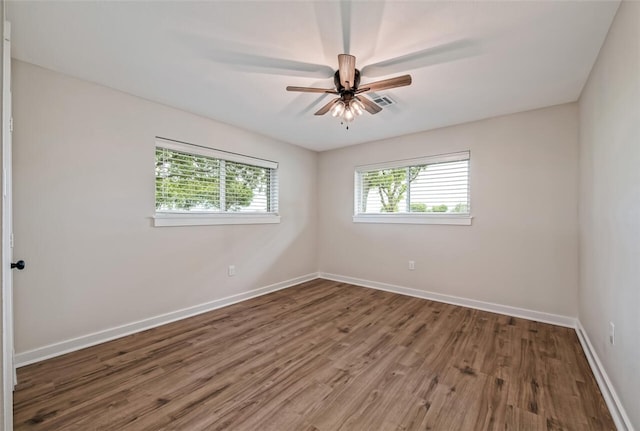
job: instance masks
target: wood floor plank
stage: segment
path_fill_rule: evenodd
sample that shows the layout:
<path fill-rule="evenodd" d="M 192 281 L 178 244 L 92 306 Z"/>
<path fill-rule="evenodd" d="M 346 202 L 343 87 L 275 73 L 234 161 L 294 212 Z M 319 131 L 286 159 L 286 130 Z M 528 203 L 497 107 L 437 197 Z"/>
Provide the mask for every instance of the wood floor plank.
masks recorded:
<path fill-rule="evenodd" d="M 166 430 L 400 430 L 611 430 L 616 429 L 573 330 L 506 316 L 320 279 L 19 369 L 14 399 L 15 430 L 149 431 Z"/>

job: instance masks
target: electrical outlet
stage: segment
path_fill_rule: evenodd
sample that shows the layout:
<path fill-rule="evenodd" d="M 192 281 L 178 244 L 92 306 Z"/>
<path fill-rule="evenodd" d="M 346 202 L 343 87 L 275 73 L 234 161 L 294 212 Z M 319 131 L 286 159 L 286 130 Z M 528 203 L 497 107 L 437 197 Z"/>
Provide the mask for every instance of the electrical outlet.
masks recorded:
<path fill-rule="evenodd" d="M 228 276 L 235 276 L 236 274 L 236 270 L 235 265 L 229 265 L 228 270 Z"/>
<path fill-rule="evenodd" d="M 615 326 L 613 322 L 609 322 L 609 341 L 611 345 L 614 345 L 615 343 Z"/>
<path fill-rule="evenodd" d="M 415 261 L 411 260 L 408 263 L 408 269 L 411 270 L 415 270 Z"/>

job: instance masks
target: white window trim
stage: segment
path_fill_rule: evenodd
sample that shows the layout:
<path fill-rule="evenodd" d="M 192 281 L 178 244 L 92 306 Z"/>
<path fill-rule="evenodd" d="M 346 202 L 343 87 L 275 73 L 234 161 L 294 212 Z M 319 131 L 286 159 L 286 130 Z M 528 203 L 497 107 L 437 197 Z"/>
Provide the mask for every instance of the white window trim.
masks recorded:
<path fill-rule="evenodd" d="M 272 213 L 258 214 L 232 214 L 228 213 L 222 214 L 202 213 L 162 212 L 154 214 L 153 221 L 154 227 L 191 226 L 216 225 L 251 224 L 275 224 L 280 223 L 280 216 Z"/>
<path fill-rule="evenodd" d="M 152 218 L 154 227 L 192 226 L 215 225 L 256 224 L 276 224 L 282 220 L 277 212 L 267 213 L 229 213 L 195 212 L 157 211 Z M 156 137 L 156 147 L 192 154 L 261 167 L 274 170 L 278 169 L 279 164 L 276 162 L 210 148 L 168 139 Z M 277 187 L 277 180 L 271 180 L 271 187 Z M 272 196 L 278 196 L 277 190 L 271 190 Z"/>
<path fill-rule="evenodd" d="M 353 223 L 360 223 L 405 224 L 426 224 L 449 225 L 471 225 L 473 216 L 467 215 L 434 215 L 412 214 L 361 214 L 353 216 Z"/>
<path fill-rule="evenodd" d="M 470 213 L 466 214 L 444 214 L 438 215 L 432 214 L 410 213 L 367 214 L 357 213 L 359 200 L 354 188 L 354 214 L 352 219 L 354 223 L 404 224 L 423 224 L 446 225 L 462 225 L 471 226 L 473 218 Z M 355 170 L 354 181 L 358 181 L 358 176 L 365 172 L 386 169 L 391 169 L 409 166 L 470 160 L 470 150 L 460 152 L 409 159 L 399 160 L 366 165 L 355 166 Z"/>

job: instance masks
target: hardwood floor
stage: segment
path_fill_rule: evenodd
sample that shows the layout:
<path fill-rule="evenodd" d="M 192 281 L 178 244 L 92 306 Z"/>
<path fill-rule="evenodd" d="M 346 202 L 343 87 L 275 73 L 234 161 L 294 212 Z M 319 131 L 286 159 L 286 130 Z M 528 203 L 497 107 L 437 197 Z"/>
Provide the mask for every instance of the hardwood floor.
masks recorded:
<path fill-rule="evenodd" d="M 19 369 L 14 405 L 16 430 L 346 430 L 614 430 L 614 425 L 573 330 L 506 316 L 323 280 L 316 280 L 285 290 Z"/>

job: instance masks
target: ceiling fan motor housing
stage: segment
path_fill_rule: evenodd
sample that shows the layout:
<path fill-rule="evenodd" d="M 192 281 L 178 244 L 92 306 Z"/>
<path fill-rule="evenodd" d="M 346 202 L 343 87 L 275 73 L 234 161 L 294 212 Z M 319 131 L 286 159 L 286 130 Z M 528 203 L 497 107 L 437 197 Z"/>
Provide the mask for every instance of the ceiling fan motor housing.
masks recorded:
<path fill-rule="evenodd" d="M 342 94 L 345 90 L 345 86 L 342 86 L 339 73 L 339 70 L 337 70 L 334 75 L 334 83 L 337 91 Z M 354 79 L 354 83 L 352 83 L 351 88 L 351 92 L 354 92 L 358 88 L 360 81 L 360 71 L 357 69 L 355 69 Z"/>

